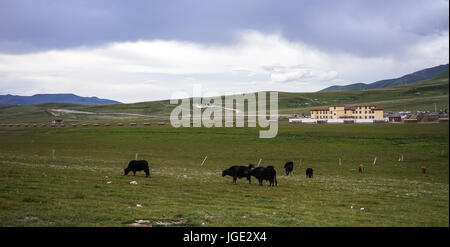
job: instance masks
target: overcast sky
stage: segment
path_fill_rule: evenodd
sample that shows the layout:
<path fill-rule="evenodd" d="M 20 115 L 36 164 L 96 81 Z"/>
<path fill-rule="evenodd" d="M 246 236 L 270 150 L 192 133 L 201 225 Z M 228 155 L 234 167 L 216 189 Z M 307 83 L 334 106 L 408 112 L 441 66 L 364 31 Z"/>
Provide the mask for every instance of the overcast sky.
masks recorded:
<path fill-rule="evenodd" d="M 165 1 L 64 0 L 0 0 L 0 94 L 32 95 L 38 93 L 73 93 L 83 96 L 95 96 L 117 100 L 128 103 L 170 98 L 173 92 L 182 90 L 192 95 L 192 84 L 201 84 L 204 92 L 229 93 L 269 90 L 300 92 L 313 92 L 332 85 L 343 85 L 360 82 L 368 83 L 383 79 L 398 77 L 415 71 L 449 62 L 449 0 L 419 1 L 411 0 L 399 1 L 294 1 L 256 0 Z"/>

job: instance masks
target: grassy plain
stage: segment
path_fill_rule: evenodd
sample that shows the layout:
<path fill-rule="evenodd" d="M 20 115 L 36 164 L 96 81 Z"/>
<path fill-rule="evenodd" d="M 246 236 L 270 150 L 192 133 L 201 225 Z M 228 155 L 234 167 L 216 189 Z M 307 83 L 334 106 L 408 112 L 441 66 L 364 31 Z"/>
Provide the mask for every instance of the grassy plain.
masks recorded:
<path fill-rule="evenodd" d="M 104 127 L 0 127 L 0 226 L 121 226 L 140 225 L 165 226 L 169 225 L 204 226 L 449 226 L 449 123 L 411 124 L 290 125 L 284 119 L 280 124 L 277 138 L 260 140 L 258 128 L 174 128 L 170 126 Z M 221 170 L 233 165 L 244 165 L 257 162 L 261 157 L 265 165 L 274 165 L 277 171 L 278 187 L 259 186 L 254 179 L 250 185 L 243 179 L 233 186 L 231 177 L 221 177 Z M 136 153 L 151 163 L 151 178 L 146 178 L 142 172 L 134 176 L 123 176 L 123 169 Z M 282 166 L 289 160 L 296 162 L 293 176 L 284 176 Z M 304 172 L 307 167 L 314 167 L 314 179 L 306 179 Z M 365 164 L 365 171 L 362 175 L 356 171 L 360 163 Z M 427 174 L 422 174 L 419 168 L 424 165 L 428 167 Z M 52 149 L 56 149 L 56 162 L 51 159 Z M 205 155 L 209 158 L 204 166 L 199 166 Z M 403 163 L 397 160 L 402 153 L 404 157 Z M 342 166 L 338 165 L 338 158 L 342 157 Z M 303 159 L 303 167 L 299 167 L 299 159 Z M 377 156 L 376 166 L 371 165 Z M 130 184 L 134 179 L 138 185 Z"/>

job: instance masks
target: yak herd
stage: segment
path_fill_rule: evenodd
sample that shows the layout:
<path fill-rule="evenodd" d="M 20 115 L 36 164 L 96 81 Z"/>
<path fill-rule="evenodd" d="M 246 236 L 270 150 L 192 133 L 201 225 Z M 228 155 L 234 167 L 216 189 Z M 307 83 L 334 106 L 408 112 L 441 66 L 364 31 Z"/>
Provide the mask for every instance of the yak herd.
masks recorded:
<path fill-rule="evenodd" d="M 237 179 L 246 177 L 250 185 L 252 176 L 258 179 L 259 185 L 263 185 L 263 180 L 269 181 L 269 186 L 277 186 L 276 171 L 273 166 L 261 167 L 255 167 L 252 163 L 247 166 L 232 166 L 229 168 L 222 171 L 222 177 L 227 176 L 227 175 L 233 177 L 233 184 L 236 184 Z M 144 171 L 147 177 L 151 176 L 150 175 L 150 171 L 148 163 L 146 160 L 132 160 L 124 170 L 124 176 L 131 172 L 135 175 L 137 171 Z M 288 161 L 284 166 L 287 177 L 293 171 L 294 165 L 292 161 Z M 313 168 L 306 168 L 306 177 L 312 178 L 313 174 Z"/>

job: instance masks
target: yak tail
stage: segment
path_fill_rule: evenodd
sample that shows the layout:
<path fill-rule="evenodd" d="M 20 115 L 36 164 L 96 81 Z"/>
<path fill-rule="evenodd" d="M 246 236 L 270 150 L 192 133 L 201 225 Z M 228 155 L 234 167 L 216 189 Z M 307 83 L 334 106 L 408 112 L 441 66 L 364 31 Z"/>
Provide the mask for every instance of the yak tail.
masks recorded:
<path fill-rule="evenodd" d="M 275 183 L 276 187 L 277 185 L 276 173 L 274 177 Z"/>

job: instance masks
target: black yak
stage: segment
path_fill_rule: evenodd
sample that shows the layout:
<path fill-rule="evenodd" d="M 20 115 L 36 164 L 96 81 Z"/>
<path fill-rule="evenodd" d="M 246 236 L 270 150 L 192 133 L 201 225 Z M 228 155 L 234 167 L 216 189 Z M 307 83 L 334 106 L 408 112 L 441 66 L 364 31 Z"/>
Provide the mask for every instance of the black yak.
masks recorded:
<path fill-rule="evenodd" d="M 251 183 L 251 177 L 250 173 L 251 169 L 255 166 L 253 164 L 249 164 L 249 166 L 233 166 L 227 169 L 223 170 L 222 175 L 223 177 L 227 175 L 233 177 L 233 184 L 237 184 L 236 183 L 237 178 L 241 178 L 246 177 L 249 182 L 250 185 Z"/>
<path fill-rule="evenodd" d="M 313 176 L 313 169 L 311 168 L 307 168 L 306 171 L 306 177 L 312 178 Z"/>
<path fill-rule="evenodd" d="M 294 165 L 292 161 L 288 161 L 290 162 L 286 162 L 286 164 L 284 166 L 286 172 L 286 176 L 287 176 L 293 171 Z"/>
<path fill-rule="evenodd" d="M 149 177 L 150 173 L 148 162 L 145 160 L 131 160 L 128 165 L 128 167 L 124 169 L 124 175 L 127 175 L 131 170 L 135 176 L 136 172 L 137 171 L 142 171 L 142 170 L 146 173 L 146 177 Z"/>
<path fill-rule="evenodd" d="M 270 184 L 268 185 L 271 186 L 277 185 L 276 174 L 276 172 L 273 166 L 269 166 L 267 167 L 258 167 L 254 169 L 251 171 L 251 175 L 258 179 L 259 183 L 259 185 L 263 186 L 263 180 L 268 180 Z"/>

